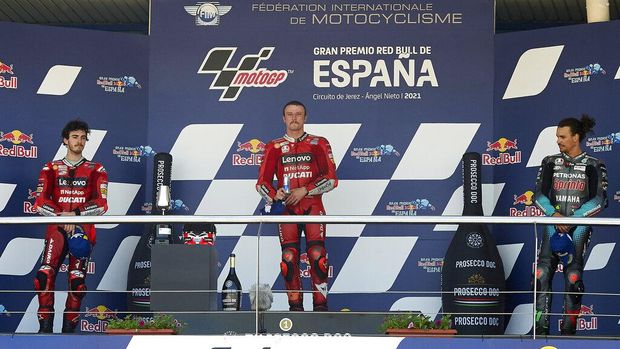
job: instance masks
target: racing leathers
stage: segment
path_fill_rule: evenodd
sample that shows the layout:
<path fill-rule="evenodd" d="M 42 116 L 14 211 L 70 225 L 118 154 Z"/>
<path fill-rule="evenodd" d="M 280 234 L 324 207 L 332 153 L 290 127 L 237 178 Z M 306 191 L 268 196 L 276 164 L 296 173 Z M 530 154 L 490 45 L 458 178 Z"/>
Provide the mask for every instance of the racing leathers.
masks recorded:
<path fill-rule="evenodd" d="M 35 208 L 40 214 L 48 216 L 57 216 L 64 212 L 73 212 L 77 215 L 101 215 L 107 211 L 107 195 L 108 177 L 104 168 L 101 164 L 82 159 L 76 165 L 64 159 L 46 163 L 41 172 L 38 180 L 37 193 Z M 41 327 L 41 332 L 52 332 L 54 312 L 54 293 L 55 285 L 55 280 L 62 263 L 69 254 L 68 273 L 69 290 L 65 306 L 63 321 L 63 332 L 73 332 L 78 320 L 81 301 L 85 294 L 86 289 L 85 278 L 88 265 L 89 257 L 77 258 L 69 253 L 68 244 L 69 234 L 63 229 L 63 225 L 48 225 L 45 234 L 45 245 L 41 261 L 41 265 L 36 275 L 34 282 L 39 302 L 38 317 Z M 96 240 L 95 226 L 91 224 L 84 224 L 80 226 L 93 247 Z"/>
<path fill-rule="evenodd" d="M 286 135 L 272 141 L 266 145 L 257 183 L 256 189 L 267 202 L 273 202 L 278 188 L 283 187 L 284 177 L 288 177 L 290 181 L 290 189 L 305 187 L 308 193 L 298 204 L 286 206 L 285 215 L 325 215 L 321 194 L 328 192 L 337 186 L 336 167 L 329 142 L 324 138 L 304 133 L 300 138 L 295 139 Z M 282 250 L 281 272 L 285 282 L 290 310 L 303 311 L 303 297 L 299 264 L 301 256 L 300 242 L 301 230 L 305 232 L 307 260 L 309 264 L 313 295 L 313 307 L 315 311 L 327 311 L 327 286 L 329 269 L 325 244 L 326 231 L 325 224 L 279 224 L 279 237 Z M 277 189 L 273 184 L 274 173 L 277 178 Z"/>
<path fill-rule="evenodd" d="M 589 217 L 597 214 L 607 207 L 607 176 L 605 164 L 600 160 L 590 156 L 584 152 L 573 158 L 563 153 L 545 157 L 539 170 L 536 183 L 535 202 L 536 206 L 543 211 L 546 216 L 552 216 L 557 212 L 566 217 Z M 580 226 L 572 226 L 568 234 L 572 237 L 575 249 L 575 255 L 569 259 L 563 270 L 565 282 L 564 313 L 561 329 L 561 334 L 575 334 L 577 318 L 581 307 L 581 299 L 585 289 L 582 279 L 585 254 L 592 230 L 590 226 Z M 549 334 L 549 314 L 551 307 L 551 290 L 552 280 L 560 259 L 557 254 L 552 252 L 550 241 L 556 231 L 556 227 L 551 225 L 545 227 L 539 252 L 535 279 L 537 283 L 536 316 L 536 325 L 537 333 L 544 334 Z"/>

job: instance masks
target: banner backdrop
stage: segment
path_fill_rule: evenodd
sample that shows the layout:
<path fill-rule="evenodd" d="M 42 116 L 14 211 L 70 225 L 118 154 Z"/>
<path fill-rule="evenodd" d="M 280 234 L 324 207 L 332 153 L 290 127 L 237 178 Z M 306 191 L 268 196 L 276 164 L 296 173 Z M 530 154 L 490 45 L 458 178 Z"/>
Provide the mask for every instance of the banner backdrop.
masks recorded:
<path fill-rule="evenodd" d="M 168 151 L 173 155 L 172 196 L 185 206 L 178 212 L 197 215 L 256 214 L 263 205 L 254 187 L 265 143 L 284 134 L 282 107 L 289 100 L 299 100 L 307 105 L 307 132 L 327 137 L 333 148 L 340 186 L 323 196 L 327 214 L 419 215 L 458 214 L 462 211 L 460 159 L 464 151 L 475 150 L 492 138 L 493 1 L 374 2 L 356 1 L 279 2 L 225 1 L 218 2 L 152 1 L 149 121 L 149 144 L 158 151 Z M 441 267 L 445 249 L 456 227 L 328 225 L 326 243 L 330 264 L 330 310 L 379 311 L 393 309 L 418 309 L 432 314 L 440 311 L 440 294 L 433 293 L 411 296 L 410 291 L 439 291 Z M 223 266 L 230 251 L 237 255 L 237 274 L 246 289 L 256 282 L 256 226 L 218 225 L 217 249 Z M 279 270 L 281 255 L 276 226 L 265 226 L 261 235 L 260 281 L 277 289 L 272 310 L 288 309 Z M 305 288 L 309 290 L 309 266 L 303 262 Z M 494 199 L 491 185 L 485 187 L 491 206 Z M 305 308 L 311 309 L 311 298 L 307 294 Z M 226 275 L 220 274 L 219 289 Z"/>
<path fill-rule="evenodd" d="M 0 119 L 0 214 L 5 217 L 37 215 L 32 210 L 38 176 L 45 162 L 64 157 L 66 149 L 62 144 L 61 131 L 68 120 L 80 118 L 88 123 L 92 130 L 84 152 L 84 157 L 103 163 L 109 175 L 108 215 L 139 214 L 142 203 L 145 166 L 149 154 L 146 150 L 147 72 L 147 38 L 143 36 L 7 23 L 0 23 L 0 29 L 3 45 L 0 55 L 0 99 L 3 103 Z M 43 247 L 44 225 L 0 225 L 0 328 L 0 332 L 37 332 L 36 312 L 38 305 L 33 289 L 33 282 Z M 82 304 L 84 312 L 78 328 L 84 332 L 101 332 L 104 320 L 125 307 L 126 271 L 135 244 L 142 229 L 141 225 L 114 225 L 97 225 L 98 235 L 97 244 L 92 253 L 86 284 L 90 291 L 120 291 L 124 293 L 89 293 Z M 57 277 L 56 286 L 59 291 L 67 290 L 66 264 Z M 66 292 L 56 294 L 56 312 L 63 312 Z M 62 315 L 56 314 L 56 327 L 60 329 Z"/>
<path fill-rule="evenodd" d="M 504 187 L 493 215 L 532 216 L 543 214 L 532 203 L 536 174 L 544 156 L 559 153 L 555 136 L 557 121 L 567 117 L 579 117 L 586 112 L 597 120 L 593 131 L 582 144 L 582 149 L 591 155 L 606 161 L 609 179 L 609 206 L 599 217 L 620 217 L 620 190 L 618 178 L 620 170 L 620 137 L 620 125 L 616 115 L 619 107 L 620 77 L 619 71 L 620 49 L 608 43 L 616 42 L 620 24 L 616 22 L 572 26 L 518 33 L 496 35 L 495 132 L 498 144 L 489 144 L 487 152 L 507 154 L 509 158 L 521 160 L 512 164 L 495 166 L 495 183 Z M 618 239 L 617 227 L 594 227 L 589 249 L 586 253 L 584 280 L 586 292 L 602 293 L 617 292 L 618 283 L 612 275 L 618 275 L 620 260 L 615 248 Z M 535 252 L 532 226 L 495 226 L 498 243 L 505 246 L 504 258 L 508 255 L 518 256 L 512 273 L 507 275 L 507 285 L 509 290 L 530 292 L 531 263 Z M 581 316 L 578 320 L 578 335 L 598 334 L 614 335 L 618 333 L 618 318 L 603 315 L 620 313 L 620 306 L 614 297 L 587 295 L 583 297 Z M 528 294 L 510 296 L 507 311 L 515 313 L 505 332 L 517 334 L 527 333 L 532 327 L 532 297 Z M 564 277 L 560 269 L 555 278 L 552 290 L 559 292 L 564 291 Z M 553 297 L 552 313 L 561 313 L 563 301 L 561 294 Z M 551 334 L 559 334 L 559 317 L 551 317 Z M 543 228 L 538 226 L 539 236 Z"/>
<path fill-rule="evenodd" d="M 149 202 L 154 152 L 170 152 L 174 157 L 172 192 L 175 214 L 256 214 L 262 205 L 254 187 L 264 144 L 283 134 L 282 105 L 293 98 L 304 102 L 308 109 L 308 132 L 324 136 L 332 143 L 340 181 L 338 188 L 323 197 L 328 214 L 417 215 L 460 215 L 463 208 L 459 161 L 463 152 L 482 152 L 483 173 L 484 209 L 486 215 L 536 215 L 531 199 L 537 167 L 544 155 L 558 152 L 554 142 L 555 123 L 562 117 L 588 112 L 597 119 L 596 133 L 586 140 L 586 149 L 608 163 L 610 206 L 602 216 L 619 216 L 618 159 L 614 154 L 619 128 L 612 112 L 618 102 L 618 49 L 608 45 L 619 28 L 616 22 L 498 35 L 493 61 L 493 7 L 491 1 L 438 1 L 423 3 L 322 1 L 311 3 L 241 2 L 152 1 L 151 37 L 0 23 L 4 47 L 0 55 L 0 96 L 4 106 L 0 123 L 0 215 L 8 216 L 30 215 L 37 175 L 43 163 L 64 153 L 58 132 L 69 118 L 82 117 L 93 129 L 85 156 L 104 163 L 110 176 L 109 214 L 134 214 L 150 210 Z M 419 310 L 431 316 L 440 310 L 439 277 L 447 245 L 457 225 L 328 225 L 327 246 L 330 263 L 330 310 Z M 17 291 L 0 295 L 0 331 L 36 331 L 36 300 L 30 291 L 42 246 L 43 226 L 0 226 L 0 282 L 2 289 Z M 507 297 L 507 334 L 525 334 L 531 329 L 530 269 L 534 252 L 532 226 L 492 227 L 504 265 L 509 290 L 525 292 Z M 86 283 L 91 291 L 124 291 L 129 260 L 143 225 L 102 225 Z M 217 244 L 222 270 L 227 270 L 224 259 L 230 252 L 236 253 L 238 274 L 246 290 L 255 282 L 257 226 L 219 224 Z M 617 274 L 616 239 L 612 228 L 596 228 L 586 262 L 585 283 L 587 292 L 609 292 L 615 285 L 608 276 Z M 102 332 L 107 318 L 126 308 L 124 293 L 91 293 L 85 298 L 81 331 Z M 612 298 L 586 295 L 578 328 L 590 334 L 614 334 L 618 327 L 612 317 L 596 316 L 620 312 Z M 285 289 L 279 275 L 280 250 L 275 225 L 261 228 L 260 281 L 277 290 Z M 278 291 L 272 309 L 287 309 L 286 297 Z M 305 289 L 309 289 L 309 267 L 302 256 Z M 134 289 L 134 295 L 148 297 L 148 289 Z M 553 312 L 560 312 L 560 299 L 556 296 Z M 553 288 L 562 290 L 562 279 L 558 277 Z M 67 289 L 60 274 L 58 290 Z M 137 261 L 136 269 L 150 265 L 145 261 Z"/>

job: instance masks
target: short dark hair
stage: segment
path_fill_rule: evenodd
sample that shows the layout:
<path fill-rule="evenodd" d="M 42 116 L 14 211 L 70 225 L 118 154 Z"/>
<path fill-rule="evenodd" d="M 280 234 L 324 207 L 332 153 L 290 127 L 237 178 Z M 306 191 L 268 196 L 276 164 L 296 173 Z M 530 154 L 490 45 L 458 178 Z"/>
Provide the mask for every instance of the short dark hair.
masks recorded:
<path fill-rule="evenodd" d="M 304 115 L 308 114 L 307 113 L 305 105 L 302 102 L 295 100 L 291 101 L 290 101 L 284 105 L 283 110 L 283 115 L 285 115 L 285 109 L 289 106 L 293 105 L 297 106 L 301 106 L 304 110 Z"/>
<path fill-rule="evenodd" d="M 562 119 L 558 124 L 558 127 L 569 127 L 572 135 L 577 134 L 579 135 L 579 141 L 581 141 L 585 138 L 586 134 L 591 132 L 596 124 L 595 119 L 586 114 L 582 114 L 580 120 L 574 117 Z"/>
<path fill-rule="evenodd" d="M 76 119 L 77 120 L 72 120 L 67 123 L 64 127 L 61 134 L 63 140 L 69 138 L 69 133 L 73 131 L 84 130 L 87 135 L 90 134 L 90 130 L 88 124 L 82 120 Z"/>

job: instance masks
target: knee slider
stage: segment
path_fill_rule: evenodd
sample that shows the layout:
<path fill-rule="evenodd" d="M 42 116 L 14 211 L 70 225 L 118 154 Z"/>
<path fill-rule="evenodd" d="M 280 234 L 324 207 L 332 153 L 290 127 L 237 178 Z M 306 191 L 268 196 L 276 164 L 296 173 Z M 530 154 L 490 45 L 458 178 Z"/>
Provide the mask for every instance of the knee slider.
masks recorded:
<path fill-rule="evenodd" d="M 570 284 L 569 291 L 571 292 L 570 296 L 571 300 L 574 304 L 581 304 L 581 300 L 584 292 L 585 292 L 585 286 L 582 280 L 580 279 L 575 282 Z"/>
<path fill-rule="evenodd" d="M 536 280 L 540 282 L 546 275 L 545 270 L 539 267 L 539 268 L 536 269 Z"/>
<path fill-rule="evenodd" d="M 38 271 L 35 278 L 34 283 L 34 287 L 36 291 L 42 291 L 50 289 L 50 285 L 54 275 L 54 271 L 51 266 L 46 265 L 42 265 Z"/>
<path fill-rule="evenodd" d="M 74 270 L 70 272 L 69 277 L 70 290 L 75 292 L 75 296 L 81 299 L 85 296 L 85 292 L 81 292 L 87 290 L 85 282 L 84 272 L 78 270 Z"/>
<path fill-rule="evenodd" d="M 318 277 L 322 279 L 328 277 L 328 269 L 329 267 L 325 249 L 321 243 L 317 243 L 310 246 L 307 253 L 310 261 L 311 261 L 311 266 L 316 272 Z"/>
<path fill-rule="evenodd" d="M 298 259 L 299 253 L 297 249 L 288 247 L 282 251 L 282 260 L 280 264 L 281 272 L 286 281 L 292 281 L 295 272 L 298 268 Z"/>

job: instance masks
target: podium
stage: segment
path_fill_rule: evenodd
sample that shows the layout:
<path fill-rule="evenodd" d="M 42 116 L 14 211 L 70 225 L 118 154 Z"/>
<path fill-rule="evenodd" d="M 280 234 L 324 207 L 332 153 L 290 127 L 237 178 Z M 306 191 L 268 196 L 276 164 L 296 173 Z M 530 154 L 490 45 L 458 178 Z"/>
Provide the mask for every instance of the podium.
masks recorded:
<path fill-rule="evenodd" d="M 218 261 L 216 249 L 212 246 L 204 245 L 161 244 L 153 244 L 151 250 L 151 311 L 213 311 L 218 310 L 218 303 L 219 295 L 217 291 Z"/>

